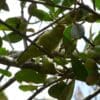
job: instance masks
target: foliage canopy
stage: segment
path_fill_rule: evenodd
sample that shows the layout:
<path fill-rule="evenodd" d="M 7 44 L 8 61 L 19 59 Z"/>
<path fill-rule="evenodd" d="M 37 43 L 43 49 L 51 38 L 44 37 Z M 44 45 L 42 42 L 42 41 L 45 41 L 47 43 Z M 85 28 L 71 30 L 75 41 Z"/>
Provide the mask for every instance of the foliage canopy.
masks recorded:
<path fill-rule="evenodd" d="M 0 89 L 1 93 L 5 89 L 15 81 L 19 82 L 20 86 L 18 88 L 24 91 L 36 91 L 27 100 L 31 100 L 46 88 L 49 87 L 48 92 L 49 95 L 60 100 L 71 100 L 76 80 L 84 82 L 88 85 L 100 85 L 100 70 L 99 66 L 100 62 L 100 30 L 94 34 L 92 32 L 92 27 L 90 27 L 89 36 L 88 40 L 84 35 L 85 33 L 84 27 L 88 21 L 91 25 L 91 26 L 95 23 L 100 23 L 100 14 L 96 11 L 100 9 L 100 0 L 91 0 L 93 7 L 91 8 L 83 2 L 86 0 L 29 0 L 16 0 L 19 2 L 21 11 L 20 16 L 9 17 L 4 21 L 0 18 L 0 31 L 5 34 L 0 36 L 0 64 L 6 65 L 7 67 L 6 69 L 0 68 L 0 75 L 1 73 L 0 82 L 4 77 L 9 77 L 9 80 L 2 85 Z M 0 7 L 0 11 L 5 10 L 8 14 L 10 11 L 9 6 L 6 0 L 1 0 Z M 80 38 L 86 39 L 84 49 L 81 53 L 77 48 L 78 43 L 77 43 Z M 23 40 L 24 51 L 18 51 L 12 46 L 16 43 L 20 44 Z M 12 72 L 8 70 L 11 67 L 15 67 L 20 69 L 20 71 L 17 71 L 12 78 Z M 40 29 L 36 30 L 36 24 L 39 28 L 39 23 L 44 23 L 45 27 Z M 5 41 L 11 46 L 12 50 L 9 50 L 4 44 Z M 27 8 L 27 13 L 28 17 L 26 17 L 25 12 Z M 4 100 L 8 100 L 7 99 L 4 94 Z M 24 81 L 27 85 L 23 83 Z"/>

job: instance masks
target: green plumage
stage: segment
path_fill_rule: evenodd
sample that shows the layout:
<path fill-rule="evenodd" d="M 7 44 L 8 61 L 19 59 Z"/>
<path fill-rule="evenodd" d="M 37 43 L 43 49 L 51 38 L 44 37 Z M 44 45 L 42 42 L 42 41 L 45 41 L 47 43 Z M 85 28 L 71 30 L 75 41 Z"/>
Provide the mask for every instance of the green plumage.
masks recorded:
<path fill-rule="evenodd" d="M 61 40 L 63 36 L 63 34 L 64 26 L 59 25 L 57 26 L 52 30 L 49 30 L 44 33 L 38 40 L 37 43 L 38 45 L 43 46 L 44 49 L 49 53 L 50 53 L 57 47 Z"/>
<path fill-rule="evenodd" d="M 44 34 L 39 37 L 39 38 L 36 42 L 36 43 L 38 46 L 43 47 L 43 48 L 49 55 L 51 53 L 56 49 L 60 42 L 63 36 L 63 34 L 64 26 L 61 25 L 57 25 L 56 27 L 51 30 L 49 30 L 43 33 Z M 42 55 L 45 55 L 45 52 L 44 52 L 37 47 L 33 44 L 31 44 L 18 58 L 17 60 L 18 64 L 21 64 L 34 57 L 38 57 Z"/>

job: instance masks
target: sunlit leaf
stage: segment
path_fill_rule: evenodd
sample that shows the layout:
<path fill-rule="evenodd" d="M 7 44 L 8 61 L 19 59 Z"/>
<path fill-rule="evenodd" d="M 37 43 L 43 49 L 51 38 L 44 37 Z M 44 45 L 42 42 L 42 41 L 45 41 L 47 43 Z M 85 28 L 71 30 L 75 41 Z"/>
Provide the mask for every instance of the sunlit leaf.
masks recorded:
<path fill-rule="evenodd" d="M 8 70 L 0 69 L 0 74 L 4 75 L 5 76 L 10 77 L 11 75 L 11 74 Z"/>
<path fill-rule="evenodd" d="M 21 81 L 29 82 L 40 83 L 44 82 L 46 76 L 43 74 L 39 74 L 41 73 L 36 72 L 33 70 L 27 69 L 23 69 L 25 70 L 22 70 L 16 73 L 15 78 L 18 80 L 16 81 L 23 82 Z"/>
<path fill-rule="evenodd" d="M 20 85 L 19 88 L 23 91 L 32 91 L 37 89 L 37 86 L 29 85 Z"/>
<path fill-rule="evenodd" d="M 0 48 L 0 54 L 1 56 L 5 56 L 9 54 L 8 50 L 7 50 L 4 48 Z"/>
<path fill-rule="evenodd" d="M 65 38 L 66 38 L 66 41 L 69 40 L 73 39 L 72 38 L 70 33 L 71 33 L 72 26 L 71 25 L 67 27 L 66 28 L 63 33 Z"/>
<path fill-rule="evenodd" d="M 95 0 L 96 7 L 99 9 L 100 9 L 100 0 Z M 91 0 L 91 1 L 92 1 L 93 0 Z"/>

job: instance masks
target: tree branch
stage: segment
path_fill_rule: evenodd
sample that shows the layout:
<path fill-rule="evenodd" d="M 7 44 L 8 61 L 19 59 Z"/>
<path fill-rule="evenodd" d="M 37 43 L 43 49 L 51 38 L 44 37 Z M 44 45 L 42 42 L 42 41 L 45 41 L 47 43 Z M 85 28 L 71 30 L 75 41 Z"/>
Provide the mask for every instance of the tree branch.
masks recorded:
<path fill-rule="evenodd" d="M 15 82 L 15 78 L 11 78 L 11 79 L 7 81 L 9 82 L 7 82 L 2 86 L 0 88 L 0 92 L 7 88 L 8 87 L 13 83 Z"/>
<path fill-rule="evenodd" d="M 82 3 L 77 2 L 78 5 L 84 9 L 85 9 L 90 12 L 99 17 L 100 19 L 100 14 L 91 9 L 89 6 L 85 5 Z"/>
<path fill-rule="evenodd" d="M 100 93 L 100 89 L 98 90 L 92 94 L 83 99 L 84 100 L 90 100 L 94 97 Z"/>
<path fill-rule="evenodd" d="M 22 65 L 17 65 L 16 61 L 8 59 L 9 58 L 4 57 L 0 57 L 0 63 L 6 65 L 8 65 L 12 67 L 23 69 L 31 69 L 36 71 L 42 73 L 43 69 L 43 66 L 40 64 L 35 64 L 35 63 L 30 61 L 26 63 L 25 63 Z M 57 73 L 52 72 L 54 73 L 51 72 L 47 74 L 55 74 Z M 44 73 L 46 74 L 48 73 Z"/>
<path fill-rule="evenodd" d="M 12 66 L 16 66 L 16 64 L 17 66 L 16 61 L 8 59 L 9 58 L 5 57 L 0 56 L 0 63 L 5 65 Z"/>
<path fill-rule="evenodd" d="M 4 76 L 5 75 L 1 75 L 0 78 L 0 82 L 3 80 Z M 10 66 L 7 65 L 6 69 L 4 70 L 9 70 Z"/>

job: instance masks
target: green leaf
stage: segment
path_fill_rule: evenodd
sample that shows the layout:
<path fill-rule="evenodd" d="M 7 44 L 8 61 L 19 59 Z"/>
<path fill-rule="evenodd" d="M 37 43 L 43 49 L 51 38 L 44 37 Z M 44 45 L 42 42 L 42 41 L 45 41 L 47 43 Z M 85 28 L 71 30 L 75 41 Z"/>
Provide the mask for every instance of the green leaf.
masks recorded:
<path fill-rule="evenodd" d="M 61 96 L 62 92 L 66 87 L 67 85 L 63 82 L 59 82 L 61 83 L 56 83 L 56 84 L 50 87 L 48 91 L 49 95 L 55 98 L 59 98 Z"/>
<path fill-rule="evenodd" d="M 77 79 L 85 81 L 83 80 L 86 80 L 86 78 L 88 74 L 87 69 L 86 71 L 84 64 L 83 66 L 82 61 L 74 57 L 72 57 L 72 67 L 73 71 L 75 74 L 77 78 Z"/>
<path fill-rule="evenodd" d="M 52 3 L 58 4 L 62 1 L 60 0 L 50 0 L 54 2 Z"/>
<path fill-rule="evenodd" d="M 73 93 L 75 82 L 74 80 L 70 82 L 65 88 L 61 94 L 62 94 L 59 99 L 60 100 L 71 100 Z"/>
<path fill-rule="evenodd" d="M 0 69 L 0 74 L 4 75 L 5 76 L 10 77 L 11 75 L 11 74 L 8 70 Z"/>
<path fill-rule="evenodd" d="M 6 19 L 5 23 L 16 29 L 21 32 L 25 32 L 27 24 L 26 20 L 20 17 L 12 17 L 7 19 Z M 0 30 L 4 30 L 9 31 L 12 30 L 6 26 L 7 25 L 0 24 Z"/>
<path fill-rule="evenodd" d="M 54 59 L 54 63 L 55 62 L 59 65 L 63 65 L 63 66 L 68 63 L 66 59 L 62 57 L 55 57 Z"/>
<path fill-rule="evenodd" d="M 40 73 L 33 71 L 35 70 L 28 69 L 24 69 L 16 73 L 15 77 L 17 81 L 22 82 L 22 81 L 29 82 L 39 83 L 43 83 L 45 80 L 46 76 L 44 74 L 40 74 Z"/>
<path fill-rule="evenodd" d="M 16 28 L 20 23 L 20 18 L 18 17 L 14 17 L 6 19 L 5 23 L 13 27 L 14 28 Z M 0 24 L 0 30 L 10 30 L 7 26 Z"/>
<path fill-rule="evenodd" d="M 37 86 L 29 85 L 20 85 L 19 87 L 21 90 L 26 92 L 27 91 L 32 91 L 37 89 Z"/>
<path fill-rule="evenodd" d="M 28 60 L 34 57 L 37 57 L 43 55 L 43 54 L 35 45 L 31 44 L 28 48 L 27 46 L 27 49 L 19 56 L 17 60 L 18 64 L 22 64 Z"/>
<path fill-rule="evenodd" d="M 95 0 L 95 4 L 98 9 L 100 9 L 100 0 Z"/>
<path fill-rule="evenodd" d="M 63 36 L 64 34 L 63 38 L 63 42 L 65 50 L 66 50 L 66 53 L 69 57 L 70 53 L 71 55 L 73 51 L 74 51 L 76 47 L 76 40 L 73 40 L 71 34 L 70 35 L 72 26 L 70 24 L 64 31 Z"/>
<path fill-rule="evenodd" d="M 74 1 L 76 0 L 63 0 L 63 1 L 62 5 L 68 7 L 69 7 L 76 2 Z"/>
<path fill-rule="evenodd" d="M 8 50 L 7 50 L 4 48 L 0 48 L 0 56 L 5 56 L 9 54 Z"/>
<path fill-rule="evenodd" d="M 9 11 L 9 8 L 7 2 L 6 4 L 6 0 L 0 0 L 0 11 L 2 9 L 8 11 Z"/>
<path fill-rule="evenodd" d="M 20 41 L 21 39 L 22 41 L 22 36 L 19 35 L 19 34 L 12 32 L 8 34 L 3 37 L 3 39 L 12 43 L 15 43 Z"/>
<path fill-rule="evenodd" d="M 86 53 L 82 52 L 78 53 L 74 53 L 75 56 L 81 59 L 86 60 L 88 56 L 87 57 Z"/>
<path fill-rule="evenodd" d="M 70 34 L 72 27 L 72 25 L 68 25 L 70 26 L 66 27 L 63 33 L 63 34 L 66 39 L 66 41 L 69 40 L 73 39 L 72 38 L 71 34 Z"/>

